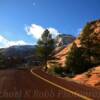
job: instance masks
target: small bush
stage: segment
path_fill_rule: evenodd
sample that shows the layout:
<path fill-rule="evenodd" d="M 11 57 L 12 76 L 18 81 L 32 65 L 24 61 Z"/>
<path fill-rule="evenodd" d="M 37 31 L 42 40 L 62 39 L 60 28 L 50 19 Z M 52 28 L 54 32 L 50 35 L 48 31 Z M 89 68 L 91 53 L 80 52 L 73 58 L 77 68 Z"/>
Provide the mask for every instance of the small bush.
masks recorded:
<path fill-rule="evenodd" d="M 63 70 L 63 68 L 59 67 L 54 67 L 54 72 L 57 74 L 62 74 Z"/>

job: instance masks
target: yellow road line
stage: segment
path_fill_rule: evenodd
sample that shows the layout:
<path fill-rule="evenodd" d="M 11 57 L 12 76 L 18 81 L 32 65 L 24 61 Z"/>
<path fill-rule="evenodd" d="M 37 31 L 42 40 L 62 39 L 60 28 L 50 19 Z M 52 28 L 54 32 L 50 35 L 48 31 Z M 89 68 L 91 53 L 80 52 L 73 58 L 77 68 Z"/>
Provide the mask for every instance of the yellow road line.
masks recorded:
<path fill-rule="evenodd" d="M 90 98 L 86 96 L 85 96 L 73 91 L 63 87 L 59 85 L 48 80 L 44 78 L 33 72 L 32 68 L 31 70 L 31 73 L 42 80 L 48 83 L 61 89 L 72 94 L 77 96 L 85 100 L 94 100 Z"/>

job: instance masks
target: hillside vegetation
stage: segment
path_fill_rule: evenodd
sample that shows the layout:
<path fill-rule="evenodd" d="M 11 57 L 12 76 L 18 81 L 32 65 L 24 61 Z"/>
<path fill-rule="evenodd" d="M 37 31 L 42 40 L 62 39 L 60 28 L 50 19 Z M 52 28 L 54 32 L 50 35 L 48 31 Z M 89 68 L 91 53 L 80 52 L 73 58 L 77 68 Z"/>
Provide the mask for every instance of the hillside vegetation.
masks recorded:
<path fill-rule="evenodd" d="M 79 37 L 80 42 L 80 46 L 78 47 L 76 43 L 74 41 L 73 43 L 69 52 L 68 51 L 68 56 L 66 58 L 66 67 L 69 67 L 67 68 L 75 73 L 81 73 L 89 69 L 90 68 L 100 65 L 100 21 L 98 20 L 99 21 L 95 21 L 88 23 L 87 24 L 84 28 Z"/>
<path fill-rule="evenodd" d="M 77 74 L 82 73 L 93 67 L 99 66 L 100 64 L 100 20 L 95 20 L 97 21 L 93 21 L 86 24 L 79 36 L 76 40 L 67 46 L 62 50 L 58 53 L 57 53 L 53 56 L 59 59 L 52 62 L 56 62 L 56 64 L 51 62 L 48 65 L 50 70 L 51 67 L 51 69 L 55 69 L 56 68 L 52 68 L 56 66 L 59 70 L 59 67 L 62 71 L 63 74 L 63 70 L 61 69 L 64 69 L 64 72 L 67 73 L 73 73 L 74 75 Z M 63 68 L 60 68 L 61 67 Z"/>

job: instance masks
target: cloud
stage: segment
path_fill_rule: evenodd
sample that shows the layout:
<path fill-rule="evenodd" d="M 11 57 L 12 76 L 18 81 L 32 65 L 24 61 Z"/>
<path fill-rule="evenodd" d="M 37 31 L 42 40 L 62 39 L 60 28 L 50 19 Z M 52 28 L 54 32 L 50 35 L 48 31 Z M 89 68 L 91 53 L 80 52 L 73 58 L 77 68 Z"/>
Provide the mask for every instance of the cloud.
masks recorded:
<path fill-rule="evenodd" d="M 39 39 L 44 31 L 45 29 L 39 25 L 33 24 L 30 26 L 25 26 L 25 30 L 27 34 L 28 35 L 32 35 L 33 37 L 34 38 Z"/>
<path fill-rule="evenodd" d="M 0 48 L 3 48 L 15 45 L 27 45 L 27 43 L 22 40 L 14 41 L 9 40 L 3 36 L 1 34 L 0 37 Z"/>
<path fill-rule="evenodd" d="M 30 26 L 25 25 L 25 30 L 28 36 L 29 35 L 30 35 L 34 38 L 39 39 L 43 33 L 44 32 L 45 28 L 42 27 L 42 26 L 35 24 L 33 24 Z M 57 32 L 59 31 L 54 28 L 50 27 L 48 28 L 46 28 L 47 30 L 48 29 L 53 36 L 54 37 L 58 35 L 59 34 L 61 33 Z"/>
<path fill-rule="evenodd" d="M 54 28 L 50 27 L 51 28 L 47 28 L 53 36 L 54 37 L 55 37 L 60 34 L 62 33 L 57 32 L 59 31 Z"/>

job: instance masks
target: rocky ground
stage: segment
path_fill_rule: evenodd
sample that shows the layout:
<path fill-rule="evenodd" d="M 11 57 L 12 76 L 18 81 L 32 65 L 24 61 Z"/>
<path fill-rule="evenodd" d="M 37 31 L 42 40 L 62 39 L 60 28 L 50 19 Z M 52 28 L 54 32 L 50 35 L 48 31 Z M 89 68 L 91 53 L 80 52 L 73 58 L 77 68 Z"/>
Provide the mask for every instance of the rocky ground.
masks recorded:
<path fill-rule="evenodd" d="M 100 66 L 96 66 L 98 67 L 93 68 L 86 72 L 75 76 L 73 79 L 75 81 L 79 83 L 84 84 L 90 86 L 96 87 L 100 89 Z"/>

